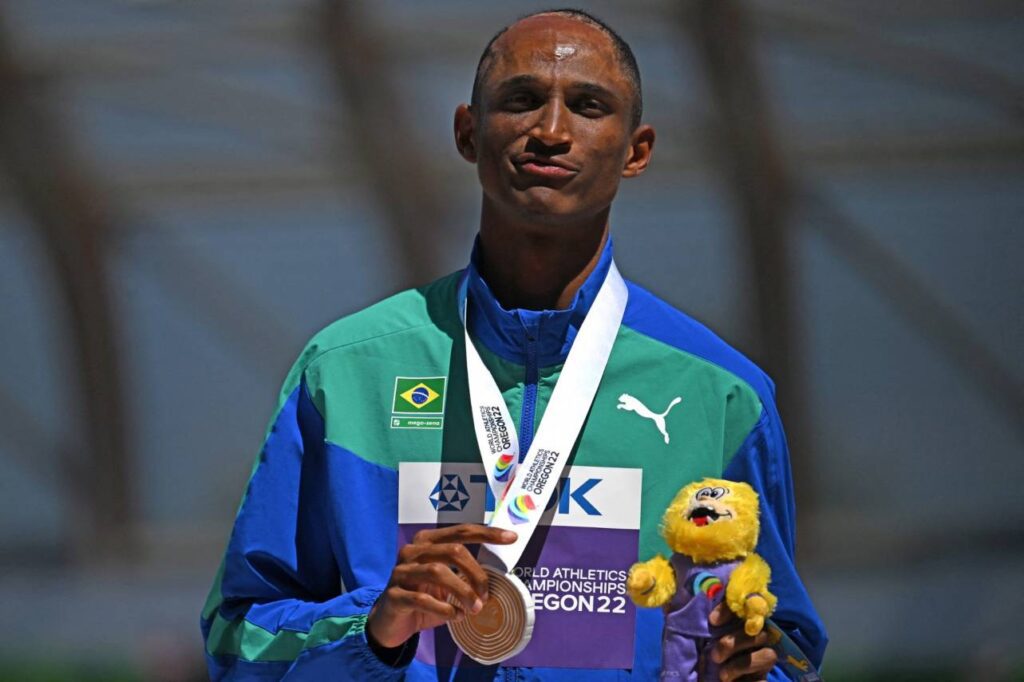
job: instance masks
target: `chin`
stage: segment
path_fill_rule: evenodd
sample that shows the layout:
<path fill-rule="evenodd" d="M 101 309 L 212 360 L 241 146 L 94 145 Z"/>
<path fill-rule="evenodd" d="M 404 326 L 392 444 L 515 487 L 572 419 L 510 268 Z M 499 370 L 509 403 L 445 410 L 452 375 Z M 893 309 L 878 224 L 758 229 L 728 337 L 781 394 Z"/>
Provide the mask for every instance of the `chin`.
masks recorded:
<path fill-rule="evenodd" d="M 554 225 L 578 221 L 599 212 L 599 209 L 586 210 L 577 205 L 575 201 L 567 201 L 567 197 L 557 190 L 543 187 L 534 187 L 518 194 L 516 204 L 520 213 L 534 222 Z"/>
<path fill-rule="evenodd" d="M 502 214 L 515 221 L 536 225 L 538 229 L 559 227 L 588 222 L 596 218 L 609 207 L 610 201 L 602 202 L 587 201 L 584 206 L 580 201 L 580 192 L 576 191 L 567 194 L 564 188 L 557 188 L 540 185 L 534 185 L 522 188 L 507 185 L 496 192 L 488 192 L 485 184 L 484 201 L 496 214 Z"/>
<path fill-rule="evenodd" d="M 571 222 L 577 217 L 575 213 L 555 210 L 547 206 L 528 206 L 523 209 L 522 213 L 524 217 L 529 219 L 530 222 L 541 225 L 547 225 L 556 226 Z"/>

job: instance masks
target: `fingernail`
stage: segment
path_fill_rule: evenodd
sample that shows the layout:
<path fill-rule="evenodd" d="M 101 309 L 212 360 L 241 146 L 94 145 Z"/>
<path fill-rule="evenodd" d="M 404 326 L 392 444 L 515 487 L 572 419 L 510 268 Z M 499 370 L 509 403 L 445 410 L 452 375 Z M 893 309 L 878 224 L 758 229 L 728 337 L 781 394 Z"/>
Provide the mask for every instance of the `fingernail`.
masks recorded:
<path fill-rule="evenodd" d="M 478 598 L 474 602 L 471 608 L 471 613 L 476 614 L 481 610 L 483 606 L 483 602 Z"/>
<path fill-rule="evenodd" d="M 516 532 L 506 530 L 502 532 L 501 539 L 507 542 L 514 542 L 518 536 Z"/>

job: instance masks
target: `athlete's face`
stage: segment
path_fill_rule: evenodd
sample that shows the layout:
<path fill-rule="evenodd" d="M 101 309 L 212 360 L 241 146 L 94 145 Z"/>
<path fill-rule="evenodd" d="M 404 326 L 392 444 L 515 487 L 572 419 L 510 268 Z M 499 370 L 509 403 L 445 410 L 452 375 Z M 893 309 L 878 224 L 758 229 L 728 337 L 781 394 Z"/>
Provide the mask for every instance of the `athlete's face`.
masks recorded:
<path fill-rule="evenodd" d="M 535 222 L 556 222 L 585 220 L 606 210 L 615 196 L 620 179 L 641 173 L 649 161 L 655 133 L 649 126 L 631 127 L 634 92 L 616 57 L 611 39 L 598 29 L 577 20 L 557 15 L 541 15 L 518 22 L 502 35 L 493 45 L 493 58 L 482 80 L 477 111 L 463 105 L 456 113 L 456 139 L 461 154 L 477 166 L 485 201 L 499 211 L 510 211 Z"/>

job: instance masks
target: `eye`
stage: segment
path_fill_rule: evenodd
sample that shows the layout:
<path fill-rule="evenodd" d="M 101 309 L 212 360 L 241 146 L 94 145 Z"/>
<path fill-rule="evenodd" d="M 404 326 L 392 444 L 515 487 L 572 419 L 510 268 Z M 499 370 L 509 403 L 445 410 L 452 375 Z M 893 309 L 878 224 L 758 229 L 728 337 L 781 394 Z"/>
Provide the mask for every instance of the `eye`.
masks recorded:
<path fill-rule="evenodd" d="M 711 494 L 716 500 L 728 494 L 729 490 L 723 487 L 717 487 L 712 490 Z"/>
<path fill-rule="evenodd" d="M 524 91 L 518 91 L 510 94 L 504 99 L 503 103 L 505 108 L 512 111 L 525 111 L 537 107 L 537 98 L 531 93 Z"/>
<path fill-rule="evenodd" d="M 699 500 L 700 499 L 708 497 L 714 497 L 714 493 L 713 489 L 709 487 L 706 487 L 701 489 L 696 493 L 695 498 Z"/>
<path fill-rule="evenodd" d="M 573 110 L 583 115 L 591 117 L 597 117 L 603 115 L 609 111 L 605 103 L 593 97 L 582 97 L 573 102 Z"/>

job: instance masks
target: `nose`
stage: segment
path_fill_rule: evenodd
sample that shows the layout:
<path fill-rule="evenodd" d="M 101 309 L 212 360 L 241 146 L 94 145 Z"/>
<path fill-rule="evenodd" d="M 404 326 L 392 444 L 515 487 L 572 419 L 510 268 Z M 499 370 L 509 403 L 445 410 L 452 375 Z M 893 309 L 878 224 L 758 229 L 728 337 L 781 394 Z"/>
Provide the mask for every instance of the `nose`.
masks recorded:
<path fill-rule="evenodd" d="M 569 124 L 570 113 L 567 109 L 564 102 L 559 98 L 551 98 L 539 111 L 540 115 L 530 132 L 531 137 L 548 147 L 563 146 L 570 144 L 572 139 Z"/>

